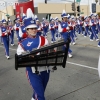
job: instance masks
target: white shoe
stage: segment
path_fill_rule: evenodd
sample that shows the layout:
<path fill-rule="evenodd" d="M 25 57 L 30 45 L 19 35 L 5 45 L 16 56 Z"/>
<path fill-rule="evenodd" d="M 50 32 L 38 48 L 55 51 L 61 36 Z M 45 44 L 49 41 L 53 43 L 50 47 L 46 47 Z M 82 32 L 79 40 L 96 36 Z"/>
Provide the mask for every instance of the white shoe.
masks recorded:
<path fill-rule="evenodd" d="M 68 54 L 69 58 L 72 58 L 72 55 L 70 53 Z"/>
<path fill-rule="evenodd" d="M 83 36 L 86 37 L 88 36 Z"/>
<path fill-rule="evenodd" d="M 90 39 L 90 41 L 93 41 L 93 39 Z"/>
<path fill-rule="evenodd" d="M 14 44 L 11 44 L 11 46 L 14 46 Z"/>
<path fill-rule="evenodd" d="M 99 39 L 96 39 L 96 41 L 99 41 Z"/>
<path fill-rule="evenodd" d="M 11 57 L 7 56 L 6 55 L 7 59 L 11 59 L 9 58 Z"/>
<path fill-rule="evenodd" d="M 31 100 L 35 100 L 33 97 Z"/>
<path fill-rule="evenodd" d="M 53 43 L 53 41 L 50 42 Z"/>
<path fill-rule="evenodd" d="M 74 45 L 77 43 L 73 42 L 73 46 Z"/>
<path fill-rule="evenodd" d="M 97 46 L 100 47 L 100 45 Z"/>
<path fill-rule="evenodd" d="M 1 43 L 2 45 L 4 44 L 2 43 Z"/>

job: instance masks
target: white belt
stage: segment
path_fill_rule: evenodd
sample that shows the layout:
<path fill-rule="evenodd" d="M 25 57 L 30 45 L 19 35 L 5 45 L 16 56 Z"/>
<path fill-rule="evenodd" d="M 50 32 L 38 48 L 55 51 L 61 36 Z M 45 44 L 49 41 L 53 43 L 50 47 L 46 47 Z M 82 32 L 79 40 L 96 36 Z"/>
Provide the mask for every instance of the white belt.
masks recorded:
<path fill-rule="evenodd" d="M 38 67 L 38 71 L 40 72 L 45 71 L 47 70 L 48 72 L 49 68 L 50 67 L 43 66 L 45 67 Z M 35 67 L 31 67 L 33 73 L 35 73 L 36 69 L 35 71 Z"/>

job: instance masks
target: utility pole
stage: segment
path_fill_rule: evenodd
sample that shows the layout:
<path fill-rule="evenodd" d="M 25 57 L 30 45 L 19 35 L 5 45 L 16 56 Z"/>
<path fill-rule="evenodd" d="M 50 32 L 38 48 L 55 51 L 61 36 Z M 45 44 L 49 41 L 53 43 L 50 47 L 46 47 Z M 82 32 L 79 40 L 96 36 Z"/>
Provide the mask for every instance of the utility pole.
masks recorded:
<path fill-rule="evenodd" d="M 75 6 L 74 10 L 75 8 L 74 12 L 74 16 L 76 16 L 76 9 L 75 4 L 75 0 L 74 1 L 74 8 Z"/>
<path fill-rule="evenodd" d="M 76 16 L 76 11 L 75 0 L 74 1 L 72 4 L 72 11 L 74 11 L 74 16 Z"/>

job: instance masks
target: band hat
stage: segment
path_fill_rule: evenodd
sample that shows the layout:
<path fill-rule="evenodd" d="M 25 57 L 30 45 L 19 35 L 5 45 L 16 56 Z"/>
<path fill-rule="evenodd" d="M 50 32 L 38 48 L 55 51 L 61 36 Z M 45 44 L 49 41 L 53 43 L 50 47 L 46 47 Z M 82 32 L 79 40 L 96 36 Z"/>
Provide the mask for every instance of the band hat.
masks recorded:
<path fill-rule="evenodd" d="M 85 16 L 84 20 L 85 20 L 89 17 Z"/>
<path fill-rule="evenodd" d="M 26 29 L 29 28 L 37 28 L 36 21 L 35 20 L 35 16 L 33 19 L 33 14 L 31 8 L 28 8 L 27 11 L 27 15 L 26 13 L 27 17 L 24 21 L 24 24 Z"/>
<path fill-rule="evenodd" d="M 58 20 L 58 17 L 55 17 L 55 20 Z"/>
<path fill-rule="evenodd" d="M 4 19 L 3 18 L 2 23 L 7 23 L 6 19 Z"/>
<path fill-rule="evenodd" d="M 68 17 L 66 12 L 65 11 L 64 9 L 61 16 L 64 18 L 64 17 Z"/>
<path fill-rule="evenodd" d="M 35 16 L 35 20 L 38 21 L 39 21 L 39 20 L 36 14 Z"/>
<path fill-rule="evenodd" d="M 9 19 L 8 22 L 9 23 L 13 22 Z"/>
<path fill-rule="evenodd" d="M 89 15 L 92 17 L 95 15 L 93 14 Z"/>
<path fill-rule="evenodd" d="M 50 21 L 54 21 L 54 18 L 50 17 Z"/>
<path fill-rule="evenodd" d="M 94 16 L 97 17 L 99 15 L 95 13 Z"/>
<path fill-rule="evenodd" d="M 42 21 L 45 21 L 47 19 L 43 18 L 42 17 Z"/>
<path fill-rule="evenodd" d="M 31 19 L 33 18 L 27 18 L 29 19 L 25 19 L 24 24 L 26 29 L 29 28 L 37 28 L 37 26 L 35 20 Z"/>
<path fill-rule="evenodd" d="M 5 20 L 4 16 L 2 16 L 2 23 L 7 23 L 6 18 Z"/>
<path fill-rule="evenodd" d="M 17 14 L 16 20 L 20 20 L 19 14 L 18 16 Z"/>

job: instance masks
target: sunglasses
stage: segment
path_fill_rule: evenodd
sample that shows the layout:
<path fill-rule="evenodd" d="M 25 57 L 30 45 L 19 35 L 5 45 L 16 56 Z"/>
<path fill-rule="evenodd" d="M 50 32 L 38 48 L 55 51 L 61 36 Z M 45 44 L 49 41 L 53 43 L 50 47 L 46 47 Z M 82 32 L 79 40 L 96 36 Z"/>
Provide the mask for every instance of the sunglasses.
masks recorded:
<path fill-rule="evenodd" d="M 37 30 L 37 28 L 27 28 L 33 30 Z"/>

